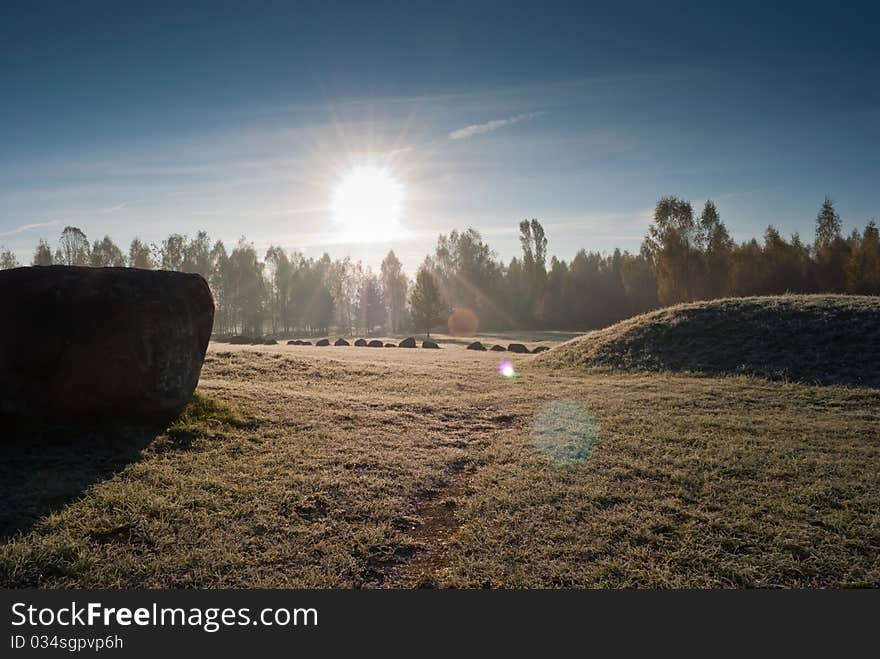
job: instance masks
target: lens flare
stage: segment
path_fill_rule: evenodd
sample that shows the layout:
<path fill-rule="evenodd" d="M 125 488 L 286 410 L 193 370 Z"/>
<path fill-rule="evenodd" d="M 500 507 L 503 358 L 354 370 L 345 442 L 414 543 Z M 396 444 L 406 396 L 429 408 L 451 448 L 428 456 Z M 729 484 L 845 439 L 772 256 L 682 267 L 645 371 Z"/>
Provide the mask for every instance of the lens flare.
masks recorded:
<path fill-rule="evenodd" d="M 497 365 L 497 369 L 499 373 L 503 376 L 507 378 L 511 378 L 516 375 L 515 370 L 511 362 L 504 360 Z"/>
<path fill-rule="evenodd" d="M 549 463 L 558 467 L 575 467 L 589 460 L 599 437 L 599 424 L 595 416 L 581 403 L 573 400 L 557 400 L 549 403 L 537 412 L 534 418 L 532 432 L 532 442 L 537 452 Z"/>
<path fill-rule="evenodd" d="M 451 334 L 458 337 L 476 337 L 479 326 L 479 318 L 473 310 L 466 308 L 456 308 L 449 317 L 447 322 L 448 328 Z"/>

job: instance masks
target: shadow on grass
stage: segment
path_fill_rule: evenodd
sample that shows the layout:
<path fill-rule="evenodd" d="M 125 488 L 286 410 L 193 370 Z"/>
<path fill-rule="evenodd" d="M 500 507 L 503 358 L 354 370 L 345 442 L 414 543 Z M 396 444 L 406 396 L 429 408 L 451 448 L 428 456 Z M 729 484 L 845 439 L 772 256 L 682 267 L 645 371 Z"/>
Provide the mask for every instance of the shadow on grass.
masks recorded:
<path fill-rule="evenodd" d="M 77 499 L 91 486 L 106 480 L 142 458 L 147 447 L 153 452 L 189 450 L 196 440 L 207 436 L 219 427 L 245 427 L 249 425 L 229 406 L 196 394 L 182 413 L 170 422 L 145 425 L 106 424 L 93 426 L 49 425 L 0 418 L 0 448 L 4 456 L 0 466 L 0 542 L 4 542 L 19 531 L 26 532 L 40 519 Z"/>
<path fill-rule="evenodd" d="M 139 458 L 143 449 L 160 434 L 162 428 L 148 427 L 38 425 L 1 419 L 4 437 L 0 442 L 4 455 L 0 470 L 0 542 L 4 542 L 18 531 L 26 531 L 40 519 L 79 497 L 90 486 L 108 478 Z"/>

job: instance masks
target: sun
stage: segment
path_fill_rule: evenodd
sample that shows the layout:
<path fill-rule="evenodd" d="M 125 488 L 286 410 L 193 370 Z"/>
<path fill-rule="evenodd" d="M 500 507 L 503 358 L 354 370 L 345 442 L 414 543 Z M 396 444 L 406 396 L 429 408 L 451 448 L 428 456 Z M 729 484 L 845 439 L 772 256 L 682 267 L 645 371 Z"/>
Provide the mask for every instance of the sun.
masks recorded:
<path fill-rule="evenodd" d="M 353 167 L 344 174 L 334 190 L 332 203 L 333 219 L 342 237 L 345 242 L 382 242 L 395 239 L 401 232 L 400 221 L 403 199 L 403 185 L 388 168 L 369 164 Z"/>

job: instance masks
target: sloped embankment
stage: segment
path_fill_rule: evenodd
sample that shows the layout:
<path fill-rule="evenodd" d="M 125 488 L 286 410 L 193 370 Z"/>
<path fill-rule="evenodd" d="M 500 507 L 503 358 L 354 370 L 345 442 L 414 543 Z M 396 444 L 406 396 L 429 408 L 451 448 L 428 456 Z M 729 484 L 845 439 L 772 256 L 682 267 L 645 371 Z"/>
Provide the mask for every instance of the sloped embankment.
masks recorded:
<path fill-rule="evenodd" d="M 644 314 L 564 343 L 535 358 L 535 363 L 545 367 L 579 369 L 610 368 L 614 370 L 696 372 L 715 375 L 746 374 L 776 379 L 828 385 L 833 384 L 880 388 L 880 297 L 825 295 L 787 295 L 766 297 L 732 298 L 678 305 Z"/>

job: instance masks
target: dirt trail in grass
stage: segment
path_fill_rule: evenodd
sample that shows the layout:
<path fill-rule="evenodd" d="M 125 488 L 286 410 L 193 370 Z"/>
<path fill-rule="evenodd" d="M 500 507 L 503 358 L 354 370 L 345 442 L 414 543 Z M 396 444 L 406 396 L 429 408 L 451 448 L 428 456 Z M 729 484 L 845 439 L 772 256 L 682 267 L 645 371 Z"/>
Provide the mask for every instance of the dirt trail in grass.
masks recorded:
<path fill-rule="evenodd" d="M 469 476 L 475 469 L 470 460 L 462 459 L 450 463 L 447 468 L 448 476 L 439 489 L 434 490 L 418 501 L 416 515 L 419 521 L 407 533 L 408 539 L 417 546 L 416 550 L 401 562 L 393 566 L 388 573 L 388 585 L 399 587 L 433 588 L 443 581 L 443 573 L 449 570 L 448 545 L 462 525 L 455 512 L 462 498 L 467 494 Z"/>

